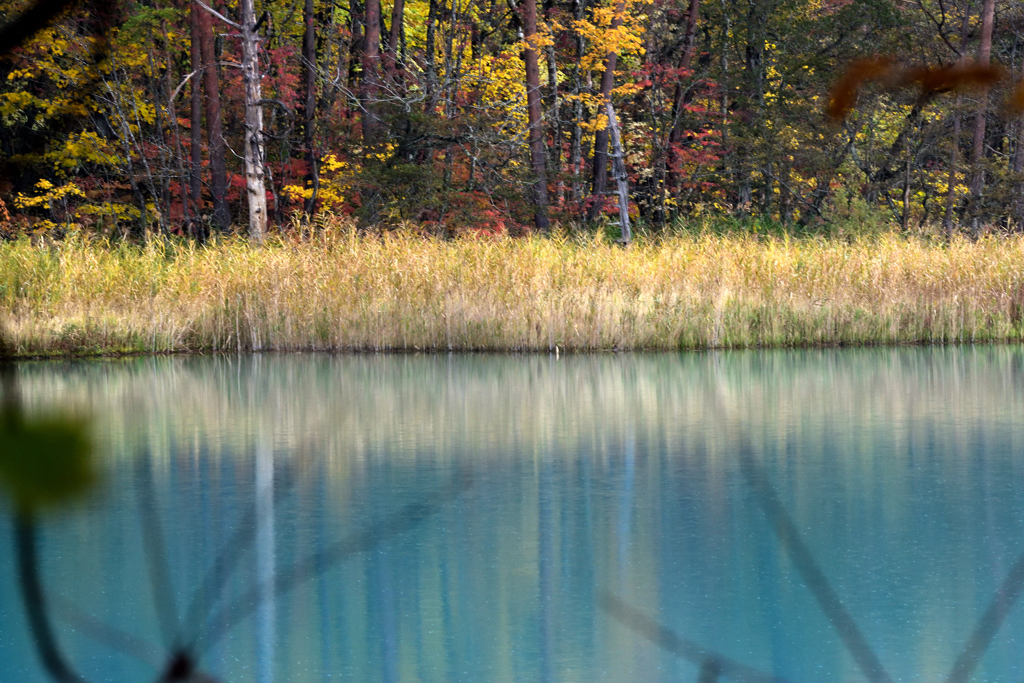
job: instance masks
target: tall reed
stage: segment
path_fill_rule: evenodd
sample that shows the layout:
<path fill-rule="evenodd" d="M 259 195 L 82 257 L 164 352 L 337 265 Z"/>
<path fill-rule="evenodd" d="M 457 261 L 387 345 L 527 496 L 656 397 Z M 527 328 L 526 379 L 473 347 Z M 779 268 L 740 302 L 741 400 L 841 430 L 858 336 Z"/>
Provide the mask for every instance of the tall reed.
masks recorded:
<path fill-rule="evenodd" d="M 74 355 L 156 352 L 272 350 L 612 350 L 990 341 L 1021 341 L 1024 331 L 1024 237 L 1006 237 L 944 243 L 892 235 L 852 240 L 678 234 L 621 247 L 600 238 L 461 239 L 445 241 L 400 232 L 366 235 L 336 224 L 306 242 L 281 238 L 258 249 L 239 239 L 220 239 L 204 247 L 156 238 L 144 246 L 77 240 L 39 245 L 25 240 L 0 244 L 0 303 L 6 334 L 21 356 Z"/>

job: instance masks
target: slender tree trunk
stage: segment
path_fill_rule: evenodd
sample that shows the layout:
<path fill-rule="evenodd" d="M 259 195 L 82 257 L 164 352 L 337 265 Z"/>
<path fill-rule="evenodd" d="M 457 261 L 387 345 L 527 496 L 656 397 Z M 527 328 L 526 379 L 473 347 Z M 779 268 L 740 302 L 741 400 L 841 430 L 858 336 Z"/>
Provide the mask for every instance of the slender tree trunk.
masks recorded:
<path fill-rule="evenodd" d="M 261 84 L 262 76 L 258 60 L 259 44 L 253 0 L 239 0 L 240 13 L 242 56 L 242 73 L 245 91 L 245 142 L 244 157 L 249 215 L 249 237 L 253 242 L 262 243 L 267 231 L 267 211 L 264 162 L 263 117 Z"/>
<path fill-rule="evenodd" d="M 1014 175 L 1016 187 L 1014 203 L 1014 216 L 1018 230 L 1024 227 L 1024 113 L 1017 119 L 1016 146 L 1013 157 L 1012 170 Z"/>
<path fill-rule="evenodd" d="M 563 197 L 564 183 L 562 179 L 562 128 L 561 107 L 558 88 L 556 55 L 553 40 L 546 47 L 547 74 L 549 97 L 548 107 L 552 140 L 551 149 L 551 168 L 556 177 L 556 183 L 555 200 L 556 204 L 561 203 Z M 545 19 L 550 27 L 553 13 L 554 5 L 554 0 L 544 0 Z"/>
<path fill-rule="evenodd" d="M 581 96 L 583 89 L 580 68 L 580 64 L 585 50 L 584 37 L 575 29 L 573 30 L 576 52 L 576 59 L 573 68 L 573 84 L 574 108 L 570 147 L 569 165 L 572 173 L 571 199 L 575 202 L 581 201 L 583 195 L 581 176 L 582 142 L 583 103 Z M 585 0 L 573 0 L 573 18 L 577 21 L 583 20 L 585 9 Z"/>
<path fill-rule="evenodd" d="M 231 218 L 226 196 L 227 192 L 227 180 L 225 155 L 226 145 L 223 135 L 219 86 L 219 72 L 215 53 L 210 14 L 204 11 L 199 13 L 200 27 L 200 47 L 203 65 L 203 86 L 205 95 L 209 164 L 211 179 L 210 183 L 213 208 L 213 222 L 221 231 L 230 228 Z"/>
<path fill-rule="evenodd" d="M 189 181 L 191 174 L 186 171 L 176 108 L 173 99 L 168 99 L 168 115 L 174 147 L 176 174 L 179 180 L 179 193 L 182 206 L 183 218 L 186 226 L 195 237 L 199 237 L 192 229 L 192 217 Z M 166 84 L 170 93 L 170 84 L 169 79 Z M 168 68 L 167 74 L 168 78 L 171 72 Z"/>
<path fill-rule="evenodd" d="M 960 98 L 958 95 L 954 104 L 954 112 L 952 136 L 952 145 L 943 220 L 943 228 L 948 237 L 952 237 L 954 229 L 954 223 L 956 204 L 955 189 L 958 179 L 961 130 Z M 970 12 L 970 2 L 966 2 L 963 9 L 960 33 L 959 63 L 964 64 L 966 57 L 969 32 Z"/>
<path fill-rule="evenodd" d="M 971 158 L 972 174 L 971 188 L 972 198 L 975 202 L 979 199 L 984 188 L 984 170 L 983 166 L 984 146 L 988 101 L 988 95 L 986 91 L 981 96 L 981 103 L 975 118 Z M 985 0 L 982 11 L 982 23 L 980 41 L 977 61 L 979 65 L 986 66 L 990 63 L 994 17 L 995 0 Z"/>
<path fill-rule="evenodd" d="M 1012 169 L 1015 186 L 1013 209 L 1013 215 L 1019 231 L 1024 227 L 1024 111 L 1018 117 L 1016 123 L 1016 143 L 1012 163 Z M 1022 64 L 1020 79 L 1024 82 L 1024 64 Z"/>
<path fill-rule="evenodd" d="M 908 149 L 907 155 L 902 197 L 902 204 L 901 227 L 903 231 L 907 231 L 910 223 L 911 195 L 911 184 L 912 178 L 910 153 Z"/>
<path fill-rule="evenodd" d="M 746 108 L 749 119 L 746 123 L 746 133 L 737 140 L 740 162 L 738 172 L 739 177 L 738 206 L 741 215 L 747 215 L 753 208 L 753 169 L 751 161 L 756 141 L 763 132 L 764 105 L 765 63 L 764 59 L 767 13 L 767 2 L 763 0 L 752 0 L 749 4 L 746 29 L 747 37 L 744 64 L 744 74 L 746 82 Z"/>
<path fill-rule="evenodd" d="M 429 117 L 434 113 L 438 96 L 437 92 L 438 88 L 435 56 L 436 44 L 436 31 L 437 19 L 439 11 L 438 0 L 430 0 L 426 24 L 425 49 L 425 62 L 426 80 L 424 92 L 423 111 Z M 422 164 L 432 157 L 432 152 L 424 146 L 416 151 L 415 160 L 416 164 Z"/>
<path fill-rule="evenodd" d="M 408 59 L 408 52 L 406 28 L 404 22 L 400 26 L 400 30 L 397 57 L 400 69 L 405 69 L 405 63 Z"/>
<path fill-rule="evenodd" d="M 390 77 L 394 78 L 399 58 L 398 52 L 400 39 L 404 23 L 404 0 L 394 0 L 388 47 L 388 51 L 386 57 L 386 70 Z"/>
<path fill-rule="evenodd" d="M 445 97 L 443 113 L 445 120 L 452 120 L 455 113 L 455 92 L 458 86 L 458 73 L 461 62 L 461 50 L 456 56 L 455 41 L 456 33 L 460 24 L 458 20 L 458 3 L 454 2 L 450 3 L 447 19 L 447 31 L 443 34 L 444 44 L 444 75 Z M 454 167 L 454 156 L 451 144 L 447 144 L 444 151 L 444 160 L 443 187 L 445 191 L 452 187 L 452 183 Z"/>
<path fill-rule="evenodd" d="M 364 40 L 363 30 L 364 18 L 362 3 L 358 0 L 350 0 L 349 4 L 350 34 L 348 54 L 348 63 L 347 86 L 350 92 L 355 92 L 359 87 L 362 64 L 362 52 Z"/>
<path fill-rule="evenodd" d="M 436 105 L 438 87 L 436 63 L 436 30 L 437 18 L 439 13 L 438 0 L 430 0 L 426 28 L 425 49 L 426 53 L 425 57 L 427 76 L 425 106 L 425 111 L 429 114 L 433 112 Z"/>
<path fill-rule="evenodd" d="M 947 191 L 945 201 L 945 210 L 943 218 L 943 230 L 951 237 L 954 230 L 954 221 L 956 205 L 955 190 L 959 166 L 959 152 L 961 132 L 961 120 L 959 111 L 956 111 L 953 118 L 952 141 L 952 146 L 950 154 L 950 164 L 947 182 Z M 959 96 L 955 104 L 959 105 Z"/>
<path fill-rule="evenodd" d="M 545 161 L 538 52 L 536 45 L 537 23 L 536 0 L 526 0 L 523 4 L 523 27 L 526 46 L 524 52 L 527 87 L 527 99 L 529 126 L 529 142 L 534 182 L 535 225 L 539 231 L 547 231 L 549 227 L 547 212 L 548 196 Z"/>
<path fill-rule="evenodd" d="M 381 40 L 380 23 L 380 0 L 366 0 L 365 9 L 365 27 L 362 57 L 363 79 L 362 87 L 363 99 L 363 114 L 362 129 L 364 141 L 368 144 L 375 141 L 378 124 L 377 100 L 378 94 L 378 73 L 380 58 L 380 44 Z"/>
<path fill-rule="evenodd" d="M 169 102 L 162 102 L 164 95 L 169 97 L 170 92 L 161 93 L 162 79 L 148 77 L 146 80 L 153 108 L 155 128 L 155 139 L 158 156 L 154 161 L 157 166 L 157 173 L 155 178 L 159 183 L 159 192 L 155 182 L 153 188 L 154 201 L 156 199 L 157 218 L 160 231 L 165 234 L 169 231 L 168 220 L 170 212 L 170 190 L 169 186 L 170 172 L 168 156 L 168 147 L 165 137 L 165 115 L 169 110 Z M 154 50 L 155 39 L 150 28 L 147 36 L 150 73 L 155 75 L 157 71 Z"/>
<path fill-rule="evenodd" d="M 475 63 L 479 60 L 481 55 L 482 37 L 479 22 L 476 17 L 470 17 L 470 34 L 471 62 Z"/>
<path fill-rule="evenodd" d="M 607 169 L 608 157 L 607 153 L 609 134 L 607 127 L 596 131 L 593 153 L 593 176 L 592 193 L 594 197 L 594 201 L 588 212 L 588 220 L 593 220 L 604 205 L 605 194 L 607 190 Z M 611 100 L 611 94 L 614 83 L 614 76 L 617 64 L 617 52 L 612 51 L 606 55 L 605 66 L 601 81 L 600 90 L 601 103 L 599 111 L 603 111 Z M 610 25 L 610 30 L 614 31 L 621 27 L 624 20 L 625 10 L 624 0 L 616 0 L 615 14 Z"/>
<path fill-rule="evenodd" d="M 1019 231 L 1024 227 L 1024 113 L 1018 117 L 1016 135 L 1016 145 L 1012 165 L 1013 176 L 1015 180 L 1015 187 L 1013 207 L 1013 215 Z"/>
<path fill-rule="evenodd" d="M 201 26 L 200 15 L 205 12 L 193 0 L 190 4 L 190 29 L 191 35 L 190 54 L 191 68 L 194 73 L 190 82 L 190 167 L 189 184 L 191 199 L 194 210 L 196 224 L 193 229 L 201 232 L 200 225 L 202 221 L 202 189 L 201 166 L 202 144 L 201 139 L 202 127 L 202 92 L 201 87 L 203 72 L 201 49 Z"/>
<path fill-rule="evenodd" d="M 623 150 L 621 144 L 618 125 L 612 103 L 608 102 L 606 106 L 613 152 L 613 174 L 616 181 L 620 219 L 622 241 L 627 244 L 631 242 L 631 229 L 628 211 L 629 196 L 628 185 L 628 178 L 625 167 Z"/>
<path fill-rule="evenodd" d="M 731 31 L 731 17 L 726 11 L 721 29 L 721 48 L 720 61 L 721 77 L 720 94 L 721 148 L 723 152 L 721 158 L 721 169 L 723 177 L 727 179 L 726 186 L 726 194 L 734 188 L 735 171 L 732 162 L 734 157 L 730 137 L 729 105 L 730 101 L 730 86 L 729 55 Z M 723 10 L 725 10 L 725 0 L 722 0 Z"/>
<path fill-rule="evenodd" d="M 307 162 L 306 184 L 311 193 L 304 201 L 303 211 L 307 220 L 313 216 L 319 188 L 318 157 L 314 148 L 314 138 L 316 122 L 316 40 L 314 0 L 305 0 L 303 14 L 304 27 L 303 40 L 303 71 L 305 91 L 304 106 L 303 140 Z"/>
<path fill-rule="evenodd" d="M 679 163 L 678 154 L 676 148 L 682 140 L 683 132 L 681 122 L 686 90 L 680 77 L 675 86 L 673 96 L 671 131 L 669 136 L 668 153 L 668 174 L 666 182 L 662 185 L 667 184 L 670 191 L 674 192 L 678 181 L 676 169 Z M 696 49 L 696 42 L 695 38 L 699 14 L 699 0 L 690 0 L 683 40 L 683 50 L 677 67 L 682 71 L 689 69 Z"/>
<path fill-rule="evenodd" d="M 201 239 L 201 234 L 196 232 L 198 226 L 192 219 L 190 183 L 191 173 L 186 170 L 181 138 L 181 132 L 176 108 L 172 78 L 173 70 L 169 68 L 173 61 L 170 52 L 170 41 L 166 21 L 161 21 L 161 27 L 164 50 L 164 60 L 168 66 L 164 74 L 164 87 L 168 95 L 168 119 L 174 147 L 174 154 L 184 226 L 188 233 L 197 239 Z"/>

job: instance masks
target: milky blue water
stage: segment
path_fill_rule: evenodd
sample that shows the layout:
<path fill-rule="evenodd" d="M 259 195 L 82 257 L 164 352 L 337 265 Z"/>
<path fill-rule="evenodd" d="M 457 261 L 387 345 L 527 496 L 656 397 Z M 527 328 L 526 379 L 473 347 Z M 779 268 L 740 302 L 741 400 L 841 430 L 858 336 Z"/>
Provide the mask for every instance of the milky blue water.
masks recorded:
<path fill-rule="evenodd" d="M 43 519 L 40 542 L 44 585 L 63 651 L 89 681 L 154 681 L 170 650 L 184 648 L 220 681 L 759 681 L 1024 681 L 1024 607 L 1016 599 L 1024 579 L 1024 354 L 1019 346 L 596 356 L 255 356 L 25 364 L 18 367 L 24 403 L 33 414 L 60 408 L 92 417 L 103 482 L 88 498 Z M 18 588 L 9 505 L 0 514 L 0 681 L 47 681 L 30 638 Z"/>

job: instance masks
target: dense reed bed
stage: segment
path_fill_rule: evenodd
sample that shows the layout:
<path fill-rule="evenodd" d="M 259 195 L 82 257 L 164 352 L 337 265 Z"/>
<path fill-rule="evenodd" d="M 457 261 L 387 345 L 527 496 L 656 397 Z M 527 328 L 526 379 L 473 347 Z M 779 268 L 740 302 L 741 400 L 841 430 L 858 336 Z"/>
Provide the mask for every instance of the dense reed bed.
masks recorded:
<path fill-rule="evenodd" d="M 850 241 L 680 234 L 638 242 L 626 249 L 599 238 L 458 239 L 450 242 L 403 233 L 361 234 L 343 227 L 328 228 L 308 241 L 277 240 L 257 249 L 240 240 L 226 238 L 203 247 L 158 239 L 141 246 L 72 240 L 42 245 L 24 241 L 0 244 L 0 303 L 6 335 L 20 356 L 74 355 L 161 352 L 275 350 L 385 351 L 396 350 L 608 350 L 997 341 L 1020 341 L 1024 333 L 1024 237 L 1005 237 L 941 242 L 889 235 Z"/>

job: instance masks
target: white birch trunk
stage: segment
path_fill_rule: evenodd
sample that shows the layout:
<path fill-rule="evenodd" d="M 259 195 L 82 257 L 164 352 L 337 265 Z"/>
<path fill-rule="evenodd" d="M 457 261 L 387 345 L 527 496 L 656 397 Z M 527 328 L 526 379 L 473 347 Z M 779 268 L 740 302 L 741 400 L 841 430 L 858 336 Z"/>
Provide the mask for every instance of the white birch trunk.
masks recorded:
<path fill-rule="evenodd" d="M 242 59 L 241 63 L 245 92 L 245 144 L 244 155 L 249 215 L 249 236 L 252 241 L 262 244 L 267 228 L 267 209 L 265 185 L 262 96 L 261 85 L 262 74 L 260 70 L 258 56 L 259 44 L 253 0 L 240 0 Z"/>
<path fill-rule="evenodd" d="M 628 212 L 629 194 L 627 176 L 625 168 L 619 130 L 612 104 L 610 102 L 606 104 L 608 119 L 608 126 L 611 138 L 613 154 L 613 176 L 617 185 L 618 201 L 621 225 L 621 237 L 623 242 L 627 244 L 631 242 L 631 227 Z"/>

